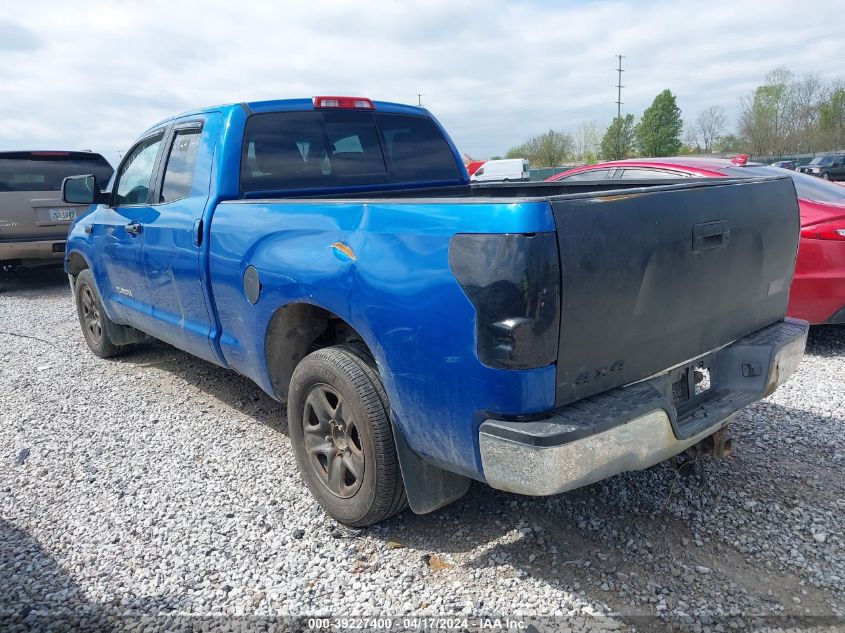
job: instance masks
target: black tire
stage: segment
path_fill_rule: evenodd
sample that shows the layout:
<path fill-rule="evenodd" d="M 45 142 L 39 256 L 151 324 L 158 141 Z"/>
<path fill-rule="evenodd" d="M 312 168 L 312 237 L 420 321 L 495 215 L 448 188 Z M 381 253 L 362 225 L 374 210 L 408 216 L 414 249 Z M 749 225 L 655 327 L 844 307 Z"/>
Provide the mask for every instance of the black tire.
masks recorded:
<path fill-rule="evenodd" d="M 288 427 L 301 475 L 312 494 L 328 514 L 338 521 L 351 526 L 360 527 L 379 522 L 406 508 L 407 502 L 390 421 L 388 400 L 374 363 L 364 347 L 353 343 L 321 349 L 306 356 L 295 369 L 291 381 L 288 399 Z"/>
<path fill-rule="evenodd" d="M 111 341 L 108 334 L 109 328 L 114 326 L 103 308 L 101 298 L 89 269 L 85 269 L 77 276 L 75 284 L 75 299 L 78 317 L 84 338 L 90 350 L 97 356 L 101 358 L 111 357 L 119 353 L 121 349 Z"/>
<path fill-rule="evenodd" d="M 830 173 L 828 172 L 822 172 L 821 177 L 822 179 L 829 180 L 831 179 Z"/>

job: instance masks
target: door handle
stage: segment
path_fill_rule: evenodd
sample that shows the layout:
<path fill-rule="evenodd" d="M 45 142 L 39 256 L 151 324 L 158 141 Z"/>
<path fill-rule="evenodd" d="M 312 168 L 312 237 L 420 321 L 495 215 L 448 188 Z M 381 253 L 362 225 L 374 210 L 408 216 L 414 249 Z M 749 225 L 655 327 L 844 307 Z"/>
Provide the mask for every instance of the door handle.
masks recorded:
<path fill-rule="evenodd" d="M 731 232 L 731 225 L 730 221 L 719 221 L 700 223 L 693 226 L 693 231 L 692 250 L 696 253 L 725 247 L 729 243 Z"/>
<path fill-rule="evenodd" d="M 203 219 L 196 219 L 193 225 L 192 234 L 193 245 L 196 247 L 200 247 L 202 245 L 203 233 Z"/>
<path fill-rule="evenodd" d="M 133 222 L 128 223 L 125 227 L 126 232 L 132 235 L 136 236 L 141 234 L 143 229 L 143 225 L 136 221 L 131 221 Z"/>

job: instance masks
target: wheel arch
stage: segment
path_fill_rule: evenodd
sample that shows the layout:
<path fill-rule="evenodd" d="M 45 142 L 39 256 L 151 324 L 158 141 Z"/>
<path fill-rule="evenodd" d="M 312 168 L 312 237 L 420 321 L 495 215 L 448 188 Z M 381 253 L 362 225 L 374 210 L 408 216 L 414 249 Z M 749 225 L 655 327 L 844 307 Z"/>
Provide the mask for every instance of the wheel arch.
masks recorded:
<path fill-rule="evenodd" d="M 294 370 L 301 359 L 316 349 L 352 342 L 364 347 L 375 362 L 373 368 L 383 381 L 388 400 L 385 404 L 390 411 L 391 423 L 401 473 L 410 507 L 415 513 L 422 514 L 431 512 L 461 498 L 469 490 L 470 480 L 466 477 L 437 467 L 427 462 L 411 448 L 399 423 L 390 407 L 390 376 L 382 371 L 375 352 L 377 348 L 365 339 L 366 333 L 352 326 L 346 319 L 323 307 L 307 302 L 293 302 L 275 309 L 266 330 L 264 351 L 265 368 L 275 395 L 279 400 L 286 400 Z"/>
<path fill-rule="evenodd" d="M 372 357 L 376 358 L 374 350 L 362 333 L 341 316 L 330 310 L 316 304 L 302 301 L 295 301 L 279 307 L 273 312 L 265 331 L 264 348 L 264 359 L 265 369 L 275 396 L 282 401 L 287 398 L 291 377 L 297 364 L 310 352 L 324 347 L 356 341 L 365 347 Z"/>
<path fill-rule="evenodd" d="M 65 269 L 68 274 L 75 277 L 83 270 L 92 268 L 91 267 L 86 257 L 78 250 L 73 250 L 67 254 L 65 264 Z"/>

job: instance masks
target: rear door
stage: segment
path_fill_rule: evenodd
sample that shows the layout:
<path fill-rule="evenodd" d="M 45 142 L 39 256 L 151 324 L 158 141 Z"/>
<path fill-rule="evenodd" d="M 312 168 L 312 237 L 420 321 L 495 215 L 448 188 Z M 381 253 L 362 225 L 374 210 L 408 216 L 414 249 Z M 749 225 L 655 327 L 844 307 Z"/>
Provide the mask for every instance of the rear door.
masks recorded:
<path fill-rule="evenodd" d="M 798 244 L 799 214 L 795 190 L 790 176 L 774 180 L 718 180 L 551 198 L 557 229 L 562 281 L 562 302 L 557 381 L 557 401 L 560 405 L 648 377 L 703 354 L 783 318 L 785 314 Z"/>
<path fill-rule="evenodd" d="M 65 239 L 70 224 L 76 215 L 85 209 L 86 205 L 72 205 L 61 201 L 61 185 L 64 178 L 69 176 L 94 173 L 103 187 L 107 184 L 113 172 L 111 165 L 101 156 L 92 152 L 34 151 L 30 152 L 0 152 L 0 241 L 28 241 L 58 239 Z"/>
<path fill-rule="evenodd" d="M 197 356 L 216 362 L 209 340 L 213 325 L 204 290 L 202 262 L 203 216 L 209 196 L 211 167 L 220 121 L 218 112 L 175 122 L 165 142 L 166 149 L 162 163 L 162 176 L 153 193 L 155 211 L 143 225 L 143 267 L 149 289 L 156 336 Z"/>
<path fill-rule="evenodd" d="M 114 313 L 122 321 L 148 332 L 150 321 L 150 295 L 142 263 L 143 227 L 159 213 L 151 204 L 156 174 L 159 166 L 166 129 L 162 128 L 140 140 L 126 155 L 118 169 L 112 193 L 111 205 L 101 205 L 97 210 L 92 229 L 92 240 L 99 258 L 94 270 L 99 290 L 108 307 L 114 309 Z"/>

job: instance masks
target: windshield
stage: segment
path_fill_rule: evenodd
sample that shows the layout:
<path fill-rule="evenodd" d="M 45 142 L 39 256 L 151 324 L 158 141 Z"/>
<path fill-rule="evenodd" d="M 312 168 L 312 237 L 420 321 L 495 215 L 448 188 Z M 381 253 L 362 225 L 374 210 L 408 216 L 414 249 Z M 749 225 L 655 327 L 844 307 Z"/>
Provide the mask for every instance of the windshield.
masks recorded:
<path fill-rule="evenodd" d="M 59 191 L 64 178 L 71 176 L 93 174 L 97 177 L 98 183 L 102 188 L 108 183 L 113 171 L 112 167 L 101 155 L 87 152 L 9 152 L 0 154 L 0 191 Z"/>
<path fill-rule="evenodd" d="M 813 165 L 828 165 L 832 163 L 835 157 L 829 156 L 824 156 L 820 157 L 816 157 L 808 164 Z"/>
<path fill-rule="evenodd" d="M 764 176 L 765 177 L 789 175 L 793 179 L 796 189 L 797 197 L 801 199 L 841 205 L 845 205 L 845 187 L 813 176 L 766 166 L 748 166 L 746 167 L 728 167 L 723 170 L 727 175 L 738 177 Z"/>
<path fill-rule="evenodd" d="M 462 176 L 457 161 L 444 135 L 429 117 L 350 110 L 315 110 L 252 115 L 246 125 L 241 166 L 241 190 L 246 193 L 262 191 L 415 182 L 461 182 Z"/>

